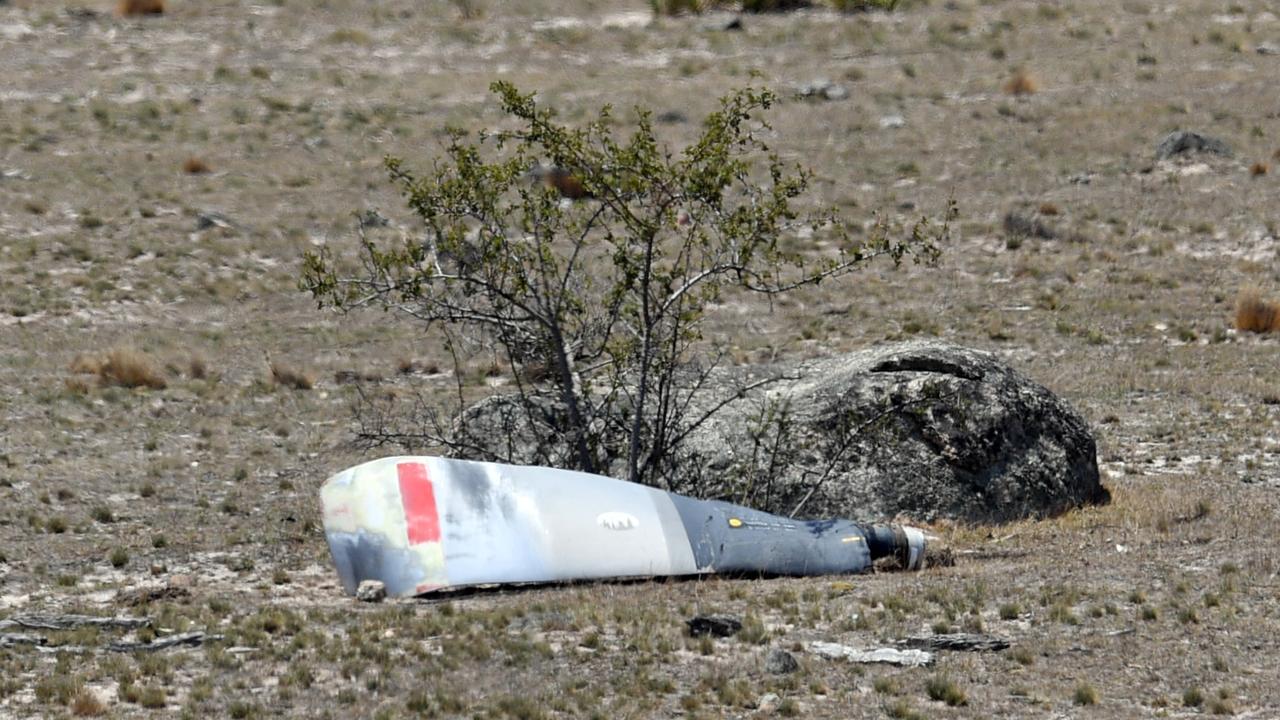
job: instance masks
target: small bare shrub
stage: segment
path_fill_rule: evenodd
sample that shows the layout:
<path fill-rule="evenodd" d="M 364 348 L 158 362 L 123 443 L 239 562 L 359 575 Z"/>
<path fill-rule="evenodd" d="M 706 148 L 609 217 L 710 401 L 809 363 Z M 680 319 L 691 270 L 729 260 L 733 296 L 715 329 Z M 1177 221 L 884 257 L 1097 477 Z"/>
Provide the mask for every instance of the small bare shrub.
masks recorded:
<path fill-rule="evenodd" d="M 164 13 L 166 9 L 164 0 L 120 0 L 117 7 L 118 14 L 124 16 L 152 15 Z"/>
<path fill-rule="evenodd" d="M 1039 85 L 1037 81 L 1029 72 L 1024 69 L 1018 69 L 1004 85 L 1005 92 L 1012 95 L 1019 96 L 1034 94 L 1039 90 Z"/>
<path fill-rule="evenodd" d="M 183 171 L 188 174 L 206 174 L 211 172 L 211 167 L 203 159 L 193 156 L 187 158 L 182 165 Z"/>
<path fill-rule="evenodd" d="M 132 348 L 118 347 L 107 352 L 97 371 L 101 385 L 113 385 L 130 388 L 144 387 L 154 389 L 165 389 L 167 382 L 154 362 L 147 354 Z"/>
<path fill-rule="evenodd" d="M 270 368 L 273 381 L 277 384 L 299 390 L 309 390 L 314 387 L 315 379 L 310 373 L 286 366 L 278 362 L 272 362 Z"/>
<path fill-rule="evenodd" d="M 193 355 L 189 358 L 188 365 L 188 376 L 193 379 L 203 379 L 207 377 L 208 373 L 207 362 L 203 356 L 199 355 Z"/>
<path fill-rule="evenodd" d="M 100 716 L 106 713 L 106 708 L 102 701 L 90 690 L 82 688 L 73 698 L 70 706 L 71 714 L 77 717 L 87 717 Z"/>
<path fill-rule="evenodd" d="M 95 356 L 83 354 L 79 354 L 74 358 L 69 367 L 70 372 L 77 374 L 85 374 L 96 375 L 101 372 L 102 364 L 101 359 Z"/>
<path fill-rule="evenodd" d="M 1247 288 L 1241 291 L 1237 299 L 1235 310 L 1235 325 L 1237 329 L 1261 333 L 1270 332 L 1280 330 L 1280 303 L 1262 297 L 1260 292 L 1255 288 Z"/>
<path fill-rule="evenodd" d="M 1099 695 L 1097 690 L 1091 685 L 1087 683 L 1079 683 L 1076 687 L 1073 693 L 1073 702 L 1077 705 L 1084 706 L 1097 704 L 1099 700 Z"/>
<path fill-rule="evenodd" d="M 935 676 L 926 682 L 926 692 L 930 699 L 943 702 L 952 707 L 967 705 L 967 697 L 964 691 L 952 680 L 944 676 Z"/>
<path fill-rule="evenodd" d="M 685 13 L 700 13 L 708 9 L 713 4 L 705 0 L 650 0 L 651 8 L 655 15 L 677 15 Z"/>
<path fill-rule="evenodd" d="M 476 0 L 450 0 L 450 4 L 457 10 L 462 20 L 470 20 L 482 18 L 484 14 L 484 10 L 480 2 Z"/>

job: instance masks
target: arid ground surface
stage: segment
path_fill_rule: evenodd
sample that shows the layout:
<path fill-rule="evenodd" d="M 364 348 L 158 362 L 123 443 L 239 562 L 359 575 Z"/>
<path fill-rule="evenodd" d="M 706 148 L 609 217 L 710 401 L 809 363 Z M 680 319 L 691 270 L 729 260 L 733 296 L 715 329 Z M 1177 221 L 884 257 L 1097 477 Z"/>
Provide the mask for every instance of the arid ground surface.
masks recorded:
<path fill-rule="evenodd" d="M 716 17 L 652 18 L 643 2 L 485 3 L 481 19 L 462 19 L 467 4 L 402 0 L 174 0 L 166 16 L 121 20 L 106 2 L 13 0 L 0 8 L 0 618 L 67 612 L 151 617 L 153 630 L 43 632 L 76 653 L 0 648 L 0 716 L 375 717 L 1094 717 L 1280 715 L 1280 563 L 1274 541 L 1280 483 L 1278 338 L 1235 331 L 1231 314 L 1240 287 L 1279 295 L 1280 179 L 1267 170 L 1280 143 L 1280 22 L 1265 1 L 962 0 L 905 3 L 895 13 L 745 16 L 742 31 L 715 29 Z M 340 592 L 318 522 L 317 489 L 327 475 L 368 457 L 350 447 L 352 379 L 383 392 L 448 383 L 446 355 L 417 327 L 376 311 L 343 317 L 320 311 L 296 286 L 303 251 L 353 245 L 353 213 L 376 208 L 406 235 L 420 228 L 387 181 L 380 160 L 388 152 L 426 169 L 450 124 L 476 128 L 502 122 L 487 84 L 502 77 L 533 91 L 573 122 L 612 102 L 624 122 L 635 104 L 674 114 L 658 129 L 675 148 L 692 138 L 718 95 L 749 82 L 778 90 L 771 145 L 816 172 L 814 202 L 836 203 L 852 218 L 939 216 L 952 196 L 960 210 L 937 268 L 885 265 L 765 308 L 730 302 L 715 320 L 741 362 L 806 357 L 921 335 L 988 349 L 1070 401 L 1094 428 L 1111 505 L 1008 527 L 933 527 L 957 555 L 955 567 L 847 578 L 584 585 L 419 602 L 360 605 Z M 998 653 L 943 653 L 930 669 L 858 666 L 808 653 L 814 639 L 872 648 L 909 636 L 962 630 L 1007 636 L 1013 647 Z M 154 357 L 165 388 L 101 387 L 92 372 L 113 347 Z M 1158 140 L 1178 128 L 1223 138 L 1235 154 L 1154 161 Z M 108 642 L 193 631 L 223 636 L 198 647 L 134 653 L 107 652 Z M 684 620 L 698 613 L 734 614 L 748 623 L 736 639 L 687 638 Z M 822 77 L 846 88 L 847 100 L 795 100 L 794 87 Z M 1003 219 L 1012 210 L 1050 226 L 1055 238 L 1010 236 Z M 792 650 L 801 669 L 781 676 L 764 670 L 769 648 Z M 275 382 L 272 366 L 315 382 L 309 391 Z M 1036 90 L 1016 96 L 1005 85 L 1022 69 Z"/>

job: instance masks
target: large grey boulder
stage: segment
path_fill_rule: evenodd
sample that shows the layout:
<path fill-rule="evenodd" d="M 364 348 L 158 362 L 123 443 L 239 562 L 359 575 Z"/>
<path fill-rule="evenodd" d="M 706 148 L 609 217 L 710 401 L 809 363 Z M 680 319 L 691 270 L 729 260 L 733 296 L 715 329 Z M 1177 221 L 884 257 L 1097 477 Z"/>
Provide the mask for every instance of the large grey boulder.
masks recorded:
<path fill-rule="evenodd" d="M 901 516 L 926 521 L 948 518 L 980 524 L 1055 515 L 1082 505 L 1108 502 L 1110 493 L 1099 483 L 1095 442 L 1084 420 L 1066 402 L 986 352 L 936 343 L 914 342 L 875 348 L 797 365 L 736 368 L 722 372 L 701 402 L 715 402 L 759 378 L 780 378 L 727 405 L 690 435 L 678 459 L 660 481 L 671 491 L 733 501 L 771 512 L 802 517 L 837 516 L 869 521 Z M 508 400 L 494 397 L 469 412 L 470 441 L 510 461 L 554 464 L 568 452 L 548 451 L 546 438 L 520 421 L 527 415 Z M 611 468 L 620 478 L 623 465 Z"/>

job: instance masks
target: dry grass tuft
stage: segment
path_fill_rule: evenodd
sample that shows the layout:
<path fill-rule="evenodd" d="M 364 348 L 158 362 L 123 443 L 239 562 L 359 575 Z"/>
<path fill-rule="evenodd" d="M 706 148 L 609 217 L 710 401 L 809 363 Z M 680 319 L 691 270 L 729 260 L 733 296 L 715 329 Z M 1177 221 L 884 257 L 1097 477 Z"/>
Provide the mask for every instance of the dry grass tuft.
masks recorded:
<path fill-rule="evenodd" d="M 70 371 L 77 374 L 97 375 L 101 386 L 118 386 L 130 388 L 143 387 L 154 389 L 164 389 L 167 385 L 164 375 L 152 358 L 146 354 L 133 348 L 117 347 L 100 356 L 82 354 L 77 356 L 69 366 Z M 67 380 L 67 388 L 75 392 L 85 392 L 88 388 L 87 384 L 72 377 Z"/>
<path fill-rule="evenodd" d="M 92 717 L 104 715 L 106 712 L 106 708 L 103 702 L 99 699 L 95 693 L 87 689 L 81 689 L 75 696 L 70 705 L 71 715 L 78 717 Z"/>
<path fill-rule="evenodd" d="M 655 15 L 678 15 L 686 13 L 699 14 L 715 7 L 716 3 L 709 0 L 651 0 L 650 5 Z"/>
<path fill-rule="evenodd" d="M 203 356 L 199 355 L 193 355 L 189 358 L 188 365 L 188 376 L 193 379 L 205 379 L 208 375 L 208 369 L 207 362 Z"/>
<path fill-rule="evenodd" d="M 1005 91 L 1011 95 L 1020 96 L 1034 94 L 1039 90 L 1039 85 L 1035 78 L 1025 69 L 1018 69 L 1008 81 L 1003 86 Z"/>
<path fill-rule="evenodd" d="M 1235 311 L 1235 327 L 1240 330 L 1262 333 L 1280 330 L 1280 303 L 1263 298 L 1260 292 L 1255 288 L 1246 288 L 1241 291 L 1237 299 Z"/>
<path fill-rule="evenodd" d="M 168 383 L 150 356 L 133 348 L 120 347 L 108 351 L 98 373 L 101 383 L 105 385 L 117 385 L 130 388 L 143 387 L 154 389 L 164 389 Z"/>
<path fill-rule="evenodd" d="M 160 14 L 164 13 L 166 9 L 164 0 L 120 0 L 117 7 L 118 14 L 124 16 L 151 15 Z"/>
<path fill-rule="evenodd" d="M 183 171 L 188 174 L 206 174 L 211 172 L 211 167 L 202 159 L 198 157 L 192 156 L 186 159 L 182 165 Z"/>
<path fill-rule="evenodd" d="M 90 355 L 80 354 L 74 358 L 69 367 L 70 372 L 77 374 L 85 374 L 96 375 L 101 372 L 103 362 L 101 358 Z"/>
<path fill-rule="evenodd" d="M 1039 206 L 1038 210 L 1040 214 L 1048 216 L 1056 216 L 1060 214 L 1060 208 L 1055 204 L 1051 202 L 1044 202 Z"/>
<path fill-rule="evenodd" d="M 1250 171 L 1253 176 L 1259 176 L 1266 175 L 1270 169 L 1270 165 L 1265 162 L 1258 162 L 1251 165 Z"/>
<path fill-rule="evenodd" d="M 299 390 L 309 390 L 313 388 L 315 383 L 314 376 L 310 373 L 297 370 L 273 361 L 270 365 L 272 380 L 277 384 Z"/>

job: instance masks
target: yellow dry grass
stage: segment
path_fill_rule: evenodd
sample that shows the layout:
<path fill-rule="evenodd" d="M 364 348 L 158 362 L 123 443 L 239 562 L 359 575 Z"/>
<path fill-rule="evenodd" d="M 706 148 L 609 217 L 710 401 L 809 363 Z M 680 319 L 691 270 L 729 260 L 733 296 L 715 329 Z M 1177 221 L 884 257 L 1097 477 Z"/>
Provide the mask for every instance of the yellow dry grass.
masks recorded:
<path fill-rule="evenodd" d="M 167 385 L 164 374 L 155 361 L 147 354 L 131 347 L 118 347 L 101 354 L 81 354 L 76 356 L 69 365 L 69 370 L 75 374 L 97 375 L 100 386 L 118 386 L 131 388 L 142 387 L 154 389 L 164 389 Z M 88 386 L 84 381 L 73 378 L 67 381 L 67 388 L 79 392 L 87 390 Z"/>
<path fill-rule="evenodd" d="M 1036 93 L 1039 89 L 1039 83 L 1029 72 L 1024 69 L 1019 69 L 1013 75 L 1004 85 L 1005 92 L 1017 96 L 1028 95 Z"/>
<path fill-rule="evenodd" d="M 205 358 L 201 355 L 195 354 L 190 357 L 187 370 L 189 378 L 196 379 L 205 379 L 208 375 L 208 364 Z"/>
<path fill-rule="evenodd" d="M 1237 297 L 1235 312 L 1235 327 L 1240 330 L 1262 333 L 1280 330 L 1280 303 L 1264 298 L 1256 288 L 1244 288 Z"/>
<path fill-rule="evenodd" d="M 69 367 L 70 372 L 77 374 L 87 374 L 96 375 L 101 371 L 102 365 L 102 359 L 97 356 L 85 354 L 79 354 L 74 358 Z"/>
<path fill-rule="evenodd" d="M 102 385 L 114 385 L 130 388 L 144 387 L 154 389 L 162 389 L 167 386 L 167 382 L 158 366 L 150 356 L 136 349 L 127 347 L 117 347 L 107 352 L 103 358 L 97 373 Z"/>
<path fill-rule="evenodd" d="M 87 689 L 81 689 L 75 696 L 71 703 L 70 707 L 72 715 L 79 717 L 94 717 L 106 714 L 106 708 L 103 702 L 91 691 Z"/>
<path fill-rule="evenodd" d="M 188 174 L 206 174 L 212 171 L 208 163 L 199 157 L 191 156 L 184 161 L 182 167 L 183 171 Z"/>
<path fill-rule="evenodd" d="M 315 383 L 314 376 L 310 373 L 286 366 L 278 362 L 271 362 L 270 369 L 273 381 L 278 384 L 300 390 L 309 390 L 313 388 Z"/>

